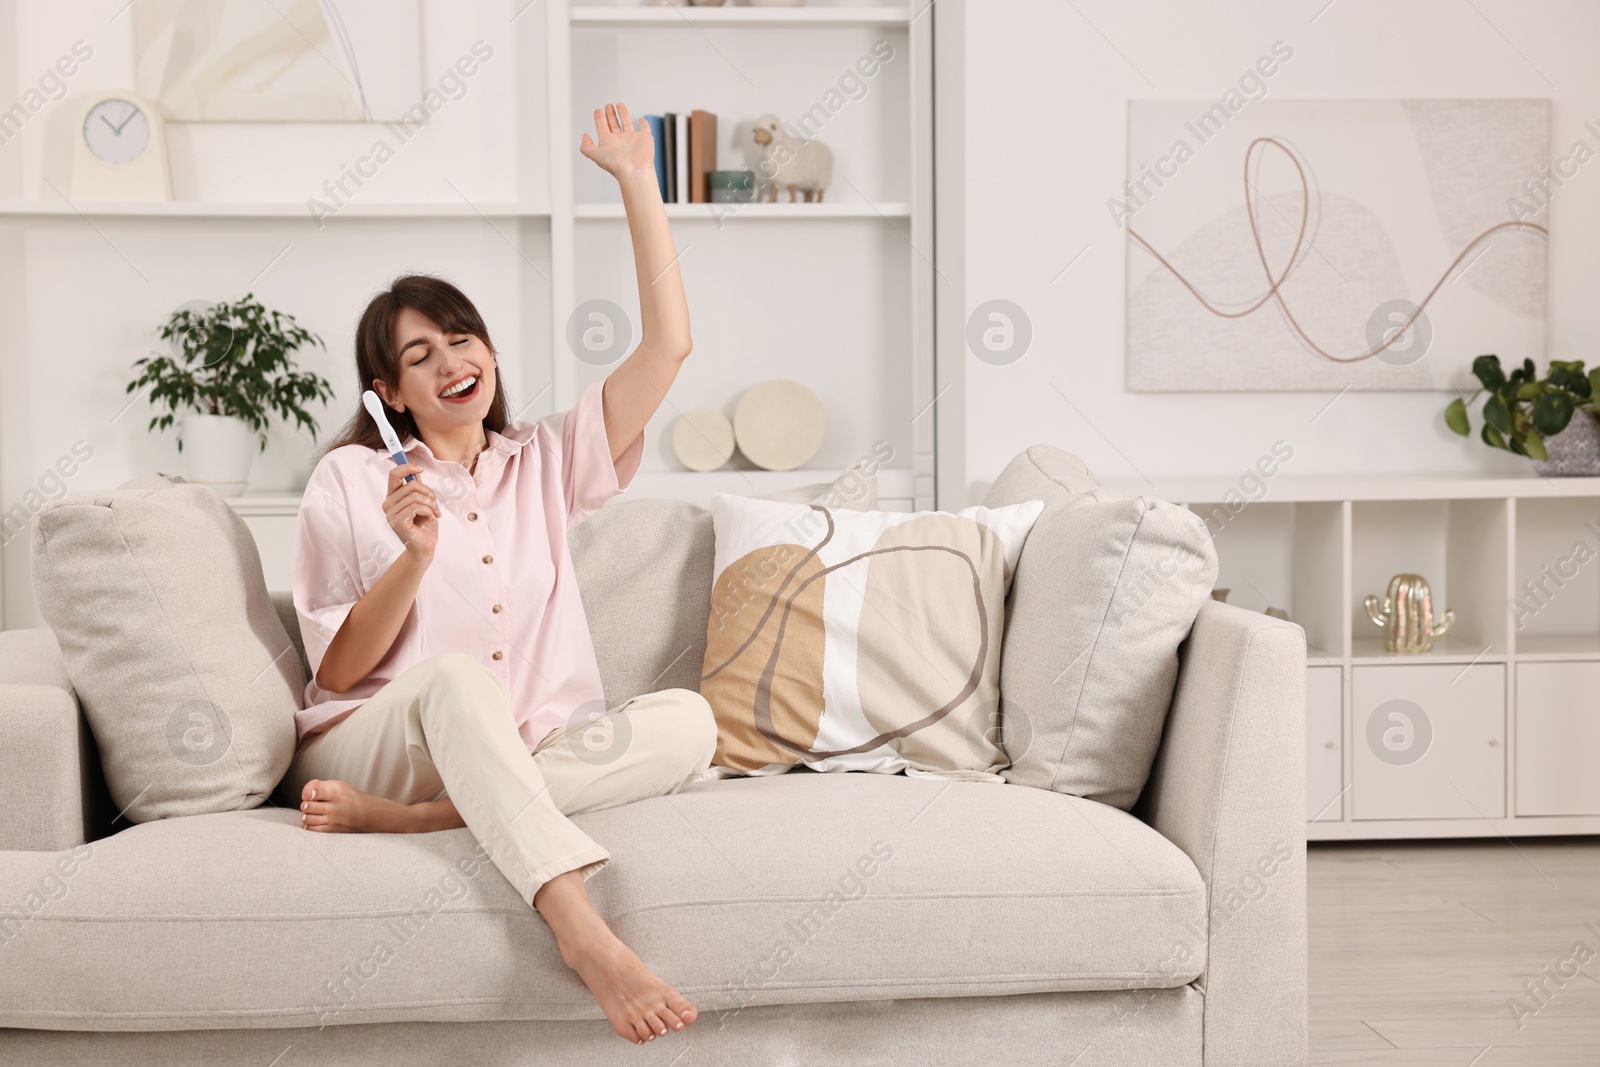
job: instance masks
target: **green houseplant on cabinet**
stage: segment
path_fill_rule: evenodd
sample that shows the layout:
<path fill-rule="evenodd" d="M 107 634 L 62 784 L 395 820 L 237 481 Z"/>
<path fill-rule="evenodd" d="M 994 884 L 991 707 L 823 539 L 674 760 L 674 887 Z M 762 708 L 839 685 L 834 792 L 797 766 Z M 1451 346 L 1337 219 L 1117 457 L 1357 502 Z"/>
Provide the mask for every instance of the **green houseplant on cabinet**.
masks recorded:
<path fill-rule="evenodd" d="M 316 434 L 316 422 L 304 408 L 305 402 L 330 400 L 334 394 L 326 378 L 294 369 L 293 354 L 307 344 L 325 347 L 319 337 L 299 325 L 292 315 L 267 309 L 249 293 L 236 302 L 193 301 L 175 310 L 156 333 L 168 343 L 172 355 L 152 354 L 133 363 L 139 374 L 124 390 L 130 393 L 148 384 L 151 403 L 167 407 L 166 414 L 152 417 L 147 429 L 168 428 L 181 416 L 178 446 L 186 460 L 186 478 L 228 496 L 243 493 L 255 453 L 266 448 L 269 416 L 273 411 Z"/>
<path fill-rule="evenodd" d="M 1479 436 L 1488 445 L 1528 457 L 1541 475 L 1600 475 L 1600 434 L 1594 402 L 1600 395 L 1600 366 L 1585 373 L 1584 362 L 1552 360 L 1547 374 L 1541 379 L 1531 358 L 1507 374 L 1495 354 L 1477 356 L 1471 368 L 1482 387 L 1470 398 L 1458 397 L 1447 406 L 1444 419 L 1451 430 L 1466 437 L 1471 431 L 1467 407 L 1487 392 L 1482 408 L 1484 422 Z"/>

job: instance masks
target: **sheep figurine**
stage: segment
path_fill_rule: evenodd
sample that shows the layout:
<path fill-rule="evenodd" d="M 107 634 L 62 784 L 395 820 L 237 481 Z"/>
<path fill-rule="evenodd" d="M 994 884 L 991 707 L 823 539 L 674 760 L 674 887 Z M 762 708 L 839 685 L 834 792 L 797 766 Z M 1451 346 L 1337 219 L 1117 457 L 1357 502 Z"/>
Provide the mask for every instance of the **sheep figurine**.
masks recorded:
<path fill-rule="evenodd" d="M 804 201 L 821 203 L 826 189 L 830 185 L 833 167 L 833 154 L 826 145 L 817 140 L 801 141 L 789 135 L 776 115 L 768 113 L 761 116 L 754 127 L 753 140 L 763 147 L 762 175 L 769 185 L 769 202 L 776 202 L 778 186 L 787 186 L 790 203 L 796 202 L 796 189 L 804 192 Z"/>

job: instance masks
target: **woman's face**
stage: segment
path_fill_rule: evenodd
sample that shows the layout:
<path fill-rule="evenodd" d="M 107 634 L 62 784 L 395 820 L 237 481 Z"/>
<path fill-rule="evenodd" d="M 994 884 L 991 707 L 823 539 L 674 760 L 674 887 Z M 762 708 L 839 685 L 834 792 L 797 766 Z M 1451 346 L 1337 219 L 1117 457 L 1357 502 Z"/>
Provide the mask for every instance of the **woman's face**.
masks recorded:
<path fill-rule="evenodd" d="M 395 325 L 395 345 L 399 353 L 399 389 L 397 397 L 382 380 L 374 382 L 374 389 L 385 402 L 400 411 L 410 411 L 420 431 L 449 431 L 458 427 L 481 424 L 491 405 L 496 389 L 495 361 L 484 342 L 472 334 L 442 332 L 436 324 L 416 309 L 402 308 Z"/>

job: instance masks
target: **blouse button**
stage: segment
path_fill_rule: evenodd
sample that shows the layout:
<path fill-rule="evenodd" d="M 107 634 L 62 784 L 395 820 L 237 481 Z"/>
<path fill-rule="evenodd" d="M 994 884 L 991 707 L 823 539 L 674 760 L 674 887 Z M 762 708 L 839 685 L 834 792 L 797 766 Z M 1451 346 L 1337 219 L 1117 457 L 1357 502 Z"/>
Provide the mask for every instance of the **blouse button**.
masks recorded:
<path fill-rule="evenodd" d="M 486 555 L 482 557 L 482 562 L 486 564 L 490 564 L 494 561 L 492 555 Z"/>
<path fill-rule="evenodd" d="M 501 610 L 501 604 L 496 604 L 492 606 L 492 613 L 499 613 Z"/>
<path fill-rule="evenodd" d="M 477 517 L 477 512 L 469 512 L 467 516 L 469 521 L 476 521 Z"/>
<path fill-rule="evenodd" d="M 501 660 L 503 655 L 501 651 L 495 651 L 493 654 L 493 660 Z"/>

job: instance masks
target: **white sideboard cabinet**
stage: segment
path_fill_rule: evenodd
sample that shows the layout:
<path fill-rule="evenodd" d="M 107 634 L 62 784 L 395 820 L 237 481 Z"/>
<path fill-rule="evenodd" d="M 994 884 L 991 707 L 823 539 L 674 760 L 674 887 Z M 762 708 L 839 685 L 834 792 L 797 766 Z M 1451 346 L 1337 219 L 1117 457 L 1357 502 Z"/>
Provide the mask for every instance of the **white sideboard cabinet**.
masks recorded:
<path fill-rule="evenodd" d="M 1306 732 L 1308 840 L 1600 834 L 1600 536 L 1600 478 L 1340 477 L 1293 476 L 1278 465 L 1275 473 L 1236 479 L 1107 480 L 1115 489 L 1181 503 L 1205 518 L 1220 560 L 1218 587 L 1228 589 L 1227 602 L 1254 610 L 1281 608 L 1307 632 Z M 1427 654 L 1389 653 L 1363 605 L 1366 595 L 1383 596 L 1390 576 L 1419 573 L 1431 584 L 1435 614 L 1456 613 L 1450 632 Z"/>

